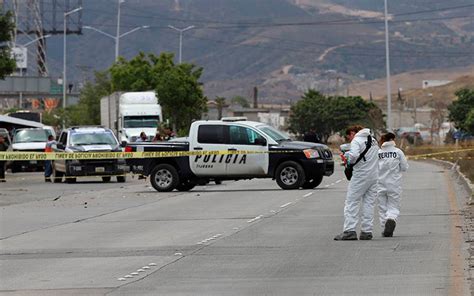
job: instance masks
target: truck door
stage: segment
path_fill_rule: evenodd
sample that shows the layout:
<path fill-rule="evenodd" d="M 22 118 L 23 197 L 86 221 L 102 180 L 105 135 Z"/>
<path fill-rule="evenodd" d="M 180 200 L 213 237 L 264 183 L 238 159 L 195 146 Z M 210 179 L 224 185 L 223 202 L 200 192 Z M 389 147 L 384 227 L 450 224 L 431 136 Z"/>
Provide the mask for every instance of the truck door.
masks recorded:
<path fill-rule="evenodd" d="M 226 125 L 218 124 L 202 124 L 198 126 L 197 134 L 191 142 L 190 147 L 190 151 L 227 151 L 229 145 L 226 145 L 228 134 L 228 128 Z M 190 163 L 190 167 L 193 173 L 198 176 L 224 176 L 226 173 L 226 168 L 225 155 L 197 155 L 189 157 Z"/>
<path fill-rule="evenodd" d="M 255 151 L 256 153 L 230 155 L 226 157 L 227 169 L 227 176 L 234 176 L 249 175 L 254 176 L 263 176 L 268 173 L 269 161 L 269 154 L 264 152 L 268 151 L 267 142 L 264 137 L 252 128 L 238 125 L 229 125 L 229 149 L 240 151 L 244 150 L 247 151 Z"/>

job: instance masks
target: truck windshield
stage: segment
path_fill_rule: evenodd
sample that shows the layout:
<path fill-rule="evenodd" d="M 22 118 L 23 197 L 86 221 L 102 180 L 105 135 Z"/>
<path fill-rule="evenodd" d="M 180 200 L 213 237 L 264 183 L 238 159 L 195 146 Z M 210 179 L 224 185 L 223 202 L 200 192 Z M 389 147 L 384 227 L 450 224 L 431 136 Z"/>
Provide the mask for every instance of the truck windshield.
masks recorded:
<path fill-rule="evenodd" d="M 291 140 L 288 135 L 270 126 L 266 125 L 263 125 L 256 127 L 267 135 L 274 140 L 278 142 L 283 141 L 289 141 Z"/>
<path fill-rule="evenodd" d="M 124 128 L 157 128 L 160 120 L 160 116 L 124 116 Z"/>
<path fill-rule="evenodd" d="M 32 129 L 30 130 L 20 130 L 15 133 L 13 142 L 16 143 L 20 143 L 43 142 L 47 142 L 47 139 L 50 134 L 51 136 L 51 131 L 44 129 Z"/>
<path fill-rule="evenodd" d="M 119 144 L 118 143 L 114 136 L 111 132 L 93 132 L 87 133 L 81 132 L 79 133 L 75 133 L 71 134 L 71 138 L 70 143 L 72 146 L 85 145 L 110 145 L 114 146 Z"/>

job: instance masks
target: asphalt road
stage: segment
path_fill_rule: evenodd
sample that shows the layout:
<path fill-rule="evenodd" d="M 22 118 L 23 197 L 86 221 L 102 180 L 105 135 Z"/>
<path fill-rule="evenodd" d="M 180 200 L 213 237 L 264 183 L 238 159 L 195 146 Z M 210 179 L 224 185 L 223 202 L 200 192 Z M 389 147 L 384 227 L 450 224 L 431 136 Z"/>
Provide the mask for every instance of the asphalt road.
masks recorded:
<path fill-rule="evenodd" d="M 0 185 L 0 294 L 5 295 L 469 295 L 464 268 L 463 240 L 460 228 L 462 223 L 455 186 L 444 169 L 427 163 L 411 162 L 410 171 L 405 175 L 401 218 L 393 238 L 382 238 L 378 227 L 373 241 L 335 242 L 332 237 L 342 230 L 342 213 L 347 184 L 340 169 L 314 190 L 283 191 L 271 180 L 242 181 L 197 187 L 189 192 L 158 193 L 142 180 L 104 184 L 88 179 L 77 184 L 45 184 L 40 174 L 7 175 L 8 182 Z"/>

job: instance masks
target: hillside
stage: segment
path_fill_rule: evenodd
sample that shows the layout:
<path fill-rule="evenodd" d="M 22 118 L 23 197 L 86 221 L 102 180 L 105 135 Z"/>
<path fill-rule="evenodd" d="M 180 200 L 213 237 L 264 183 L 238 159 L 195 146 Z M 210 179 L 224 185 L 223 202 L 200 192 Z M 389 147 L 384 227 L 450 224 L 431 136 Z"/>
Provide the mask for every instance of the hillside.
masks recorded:
<path fill-rule="evenodd" d="M 245 0 L 233 1 L 211 0 L 127 0 L 122 6 L 122 33 L 138 26 L 147 25 L 151 27 L 121 38 L 120 53 L 128 59 L 141 51 L 159 53 L 165 51 L 178 52 L 178 34 L 166 26 L 186 27 L 193 24 L 196 28 L 184 34 L 183 60 L 205 67 L 203 79 L 206 95 L 211 98 L 217 95 L 231 96 L 236 95 L 250 96 L 253 86 L 259 86 L 262 101 L 281 103 L 298 99 L 307 88 L 315 88 L 326 93 L 334 93 L 338 84 L 340 93 L 350 84 L 385 77 L 382 11 L 382 1 L 370 0 L 351 1 L 347 0 Z M 446 10 L 442 8 L 472 4 L 472 0 L 456 0 L 447 2 L 397 1 L 390 4 L 393 22 L 391 28 L 392 73 L 397 74 L 411 71 L 444 69 L 474 64 L 474 16 L 474 7 L 462 9 Z M 91 77 L 92 70 L 105 69 L 113 63 L 114 45 L 113 40 L 90 30 L 84 30 L 82 36 L 68 36 L 68 63 L 72 80 L 78 83 Z M 83 1 L 83 23 L 114 35 L 116 16 L 116 0 L 111 0 L 97 1 Z M 48 63 L 51 75 L 59 77 L 62 69 L 62 36 L 55 36 L 48 39 Z"/>

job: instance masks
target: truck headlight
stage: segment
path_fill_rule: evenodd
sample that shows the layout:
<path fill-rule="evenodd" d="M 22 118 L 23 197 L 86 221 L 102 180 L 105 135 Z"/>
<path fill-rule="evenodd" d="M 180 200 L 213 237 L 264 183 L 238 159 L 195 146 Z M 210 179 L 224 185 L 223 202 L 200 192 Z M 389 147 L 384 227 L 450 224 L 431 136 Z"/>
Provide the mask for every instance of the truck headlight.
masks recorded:
<path fill-rule="evenodd" d="M 305 149 L 304 151 L 303 149 L 304 155 L 305 153 L 306 158 L 311 159 L 315 158 L 319 158 L 320 156 L 319 157 L 319 152 L 317 150 L 311 149 Z"/>

